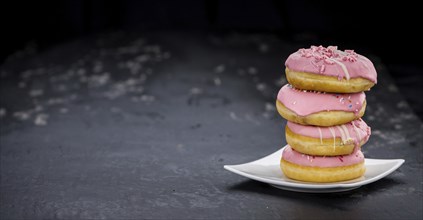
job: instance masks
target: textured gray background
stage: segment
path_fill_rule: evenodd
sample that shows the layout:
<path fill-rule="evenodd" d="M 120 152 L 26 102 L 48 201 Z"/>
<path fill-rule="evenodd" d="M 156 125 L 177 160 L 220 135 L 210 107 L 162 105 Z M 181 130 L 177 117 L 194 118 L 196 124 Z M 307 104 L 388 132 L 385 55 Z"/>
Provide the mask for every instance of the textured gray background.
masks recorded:
<path fill-rule="evenodd" d="M 271 35 L 256 35 L 234 34 L 222 35 L 166 32 L 149 34 L 116 32 L 60 45 L 41 53 L 26 51 L 17 54 L 1 67 L 0 82 L 1 219 L 32 219 L 39 218 L 58 219 L 99 218 L 116 219 L 141 218 L 193 218 L 228 219 L 232 218 L 291 219 L 323 218 L 380 219 L 422 219 L 422 124 L 409 107 L 378 58 L 366 53 L 375 63 L 379 73 L 379 83 L 367 95 L 368 106 L 364 119 L 372 128 L 373 134 L 363 150 L 367 158 L 405 158 L 405 164 L 388 177 L 350 192 L 327 194 L 309 194 L 284 191 L 231 173 L 223 169 L 223 165 L 243 163 L 259 158 L 275 151 L 284 145 L 284 120 L 275 112 L 274 103 L 278 89 L 286 82 L 283 73 L 283 61 L 299 47 L 286 43 Z"/>

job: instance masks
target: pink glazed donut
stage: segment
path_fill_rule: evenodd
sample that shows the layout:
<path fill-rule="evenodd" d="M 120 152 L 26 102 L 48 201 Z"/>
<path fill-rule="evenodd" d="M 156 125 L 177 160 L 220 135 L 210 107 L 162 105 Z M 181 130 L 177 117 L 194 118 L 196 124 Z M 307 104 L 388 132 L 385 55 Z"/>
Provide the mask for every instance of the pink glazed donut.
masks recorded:
<path fill-rule="evenodd" d="M 289 145 L 298 152 L 310 155 L 321 156 L 333 156 L 346 155 L 350 154 L 358 148 L 359 148 L 367 142 L 371 133 L 370 128 L 363 120 L 359 119 L 342 125 L 333 126 L 329 127 L 309 126 L 297 124 L 293 122 L 288 121 L 285 130 L 286 140 Z"/>
<path fill-rule="evenodd" d="M 349 155 L 328 157 L 322 156 L 313 156 L 300 153 L 296 151 L 288 145 L 283 150 L 280 166 L 286 177 L 297 180 L 311 182 L 334 182 L 350 180 L 360 177 L 365 173 L 364 156 L 362 152 L 358 150 Z"/>
<path fill-rule="evenodd" d="M 288 84 L 281 88 L 277 96 L 276 105 L 278 111 L 281 116 L 289 121 L 304 125 L 327 126 L 332 126 L 344 124 L 362 117 L 364 115 L 366 104 L 366 99 L 364 92 L 348 94 L 338 94 L 304 90 L 300 90 Z"/>
<path fill-rule="evenodd" d="M 295 87 L 300 89 L 321 91 L 325 92 L 342 93 L 355 93 L 368 90 L 377 83 L 377 73 L 373 64 L 369 59 L 356 53 L 352 50 L 346 50 L 344 51 L 338 50 L 336 46 L 322 47 L 324 46 L 311 46 L 311 48 L 305 49 L 300 49 L 288 57 L 285 63 L 286 69 L 285 71 L 288 82 Z"/>

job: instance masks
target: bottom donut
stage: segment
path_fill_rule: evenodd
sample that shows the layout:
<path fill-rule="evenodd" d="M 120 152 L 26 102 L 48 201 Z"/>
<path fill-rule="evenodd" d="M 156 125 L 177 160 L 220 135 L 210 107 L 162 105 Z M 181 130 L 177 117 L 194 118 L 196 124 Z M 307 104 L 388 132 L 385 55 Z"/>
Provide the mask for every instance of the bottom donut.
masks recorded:
<path fill-rule="evenodd" d="M 294 150 L 287 144 L 283 152 L 280 165 L 283 172 L 289 178 L 296 180 L 310 182 L 318 182 L 323 183 L 344 181 L 354 179 L 362 176 L 365 172 L 364 157 L 363 153 L 359 149 L 351 154 L 342 156 L 332 156 L 328 157 L 322 156 L 313 156 L 300 153 Z"/>

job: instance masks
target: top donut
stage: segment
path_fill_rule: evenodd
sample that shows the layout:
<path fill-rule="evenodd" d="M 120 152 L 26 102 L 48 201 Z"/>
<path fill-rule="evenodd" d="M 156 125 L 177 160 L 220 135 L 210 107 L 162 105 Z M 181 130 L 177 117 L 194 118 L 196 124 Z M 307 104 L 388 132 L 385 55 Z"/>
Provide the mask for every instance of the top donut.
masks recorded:
<path fill-rule="evenodd" d="M 356 53 L 352 50 L 346 50 L 344 51 L 338 50 L 336 46 L 322 47 L 324 46 L 311 46 L 311 48 L 301 49 L 289 56 L 285 63 L 286 69 L 286 76 L 289 83 L 299 89 L 312 90 L 325 92 L 342 93 L 355 93 L 368 90 L 377 83 L 377 73 L 373 64 L 368 58 Z"/>

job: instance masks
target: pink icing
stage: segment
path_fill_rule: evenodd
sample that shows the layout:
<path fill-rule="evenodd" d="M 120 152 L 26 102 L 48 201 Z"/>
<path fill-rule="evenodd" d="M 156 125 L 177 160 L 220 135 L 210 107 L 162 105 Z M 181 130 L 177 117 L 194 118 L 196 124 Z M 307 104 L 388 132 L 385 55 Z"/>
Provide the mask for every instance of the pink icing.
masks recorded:
<path fill-rule="evenodd" d="M 363 92 L 358 93 L 342 94 L 329 93 L 313 91 L 301 90 L 295 88 L 288 84 L 281 88 L 278 94 L 277 99 L 286 107 L 298 115 L 303 116 L 318 112 L 335 110 L 351 112 L 358 113 L 362 107 L 363 103 L 365 99 L 365 93 Z"/>
<path fill-rule="evenodd" d="M 347 79 L 361 77 L 369 80 L 377 84 L 377 73 L 373 64 L 369 59 L 356 53 L 352 50 L 346 50 L 344 51 L 338 50 L 336 46 L 322 47 L 324 46 L 311 46 L 311 48 L 305 49 L 300 49 L 289 56 L 285 63 L 286 67 L 291 70 L 301 72 L 313 73 L 330 76 L 336 76 L 340 81 L 343 77 Z M 345 72 L 344 66 L 346 70 Z"/>
<path fill-rule="evenodd" d="M 326 139 L 329 138 L 333 138 L 330 128 L 334 131 L 335 137 L 342 138 L 342 141 L 348 142 L 350 137 L 353 144 L 357 145 L 361 142 L 367 142 L 371 133 L 371 129 L 362 119 L 358 119 L 351 122 L 344 124 L 344 125 L 348 132 L 347 134 L 341 134 L 342 125 L 329 127 L 308 126 L 295 123 L 288 121 L 287 125 L 291 131 L 295 133 L 300 135 L 305 136 L 316 138 L 322 138 Z"/>
<path fill-rule="evenodd" d="M 313 156 L 300 153 L 294 150 L 287 144 L 283 152 L 282 157 L 284 160 L 298 165 L 312 167 L 337 167 L 353 165 L 360 163 L 364 161 L 364 157 L 363 153 L 359 150 L 355 151 L 351 154 L 342 156 L 330 156 L 332 157 L 326 156 L 327 157 L 321 156 Z"/>

